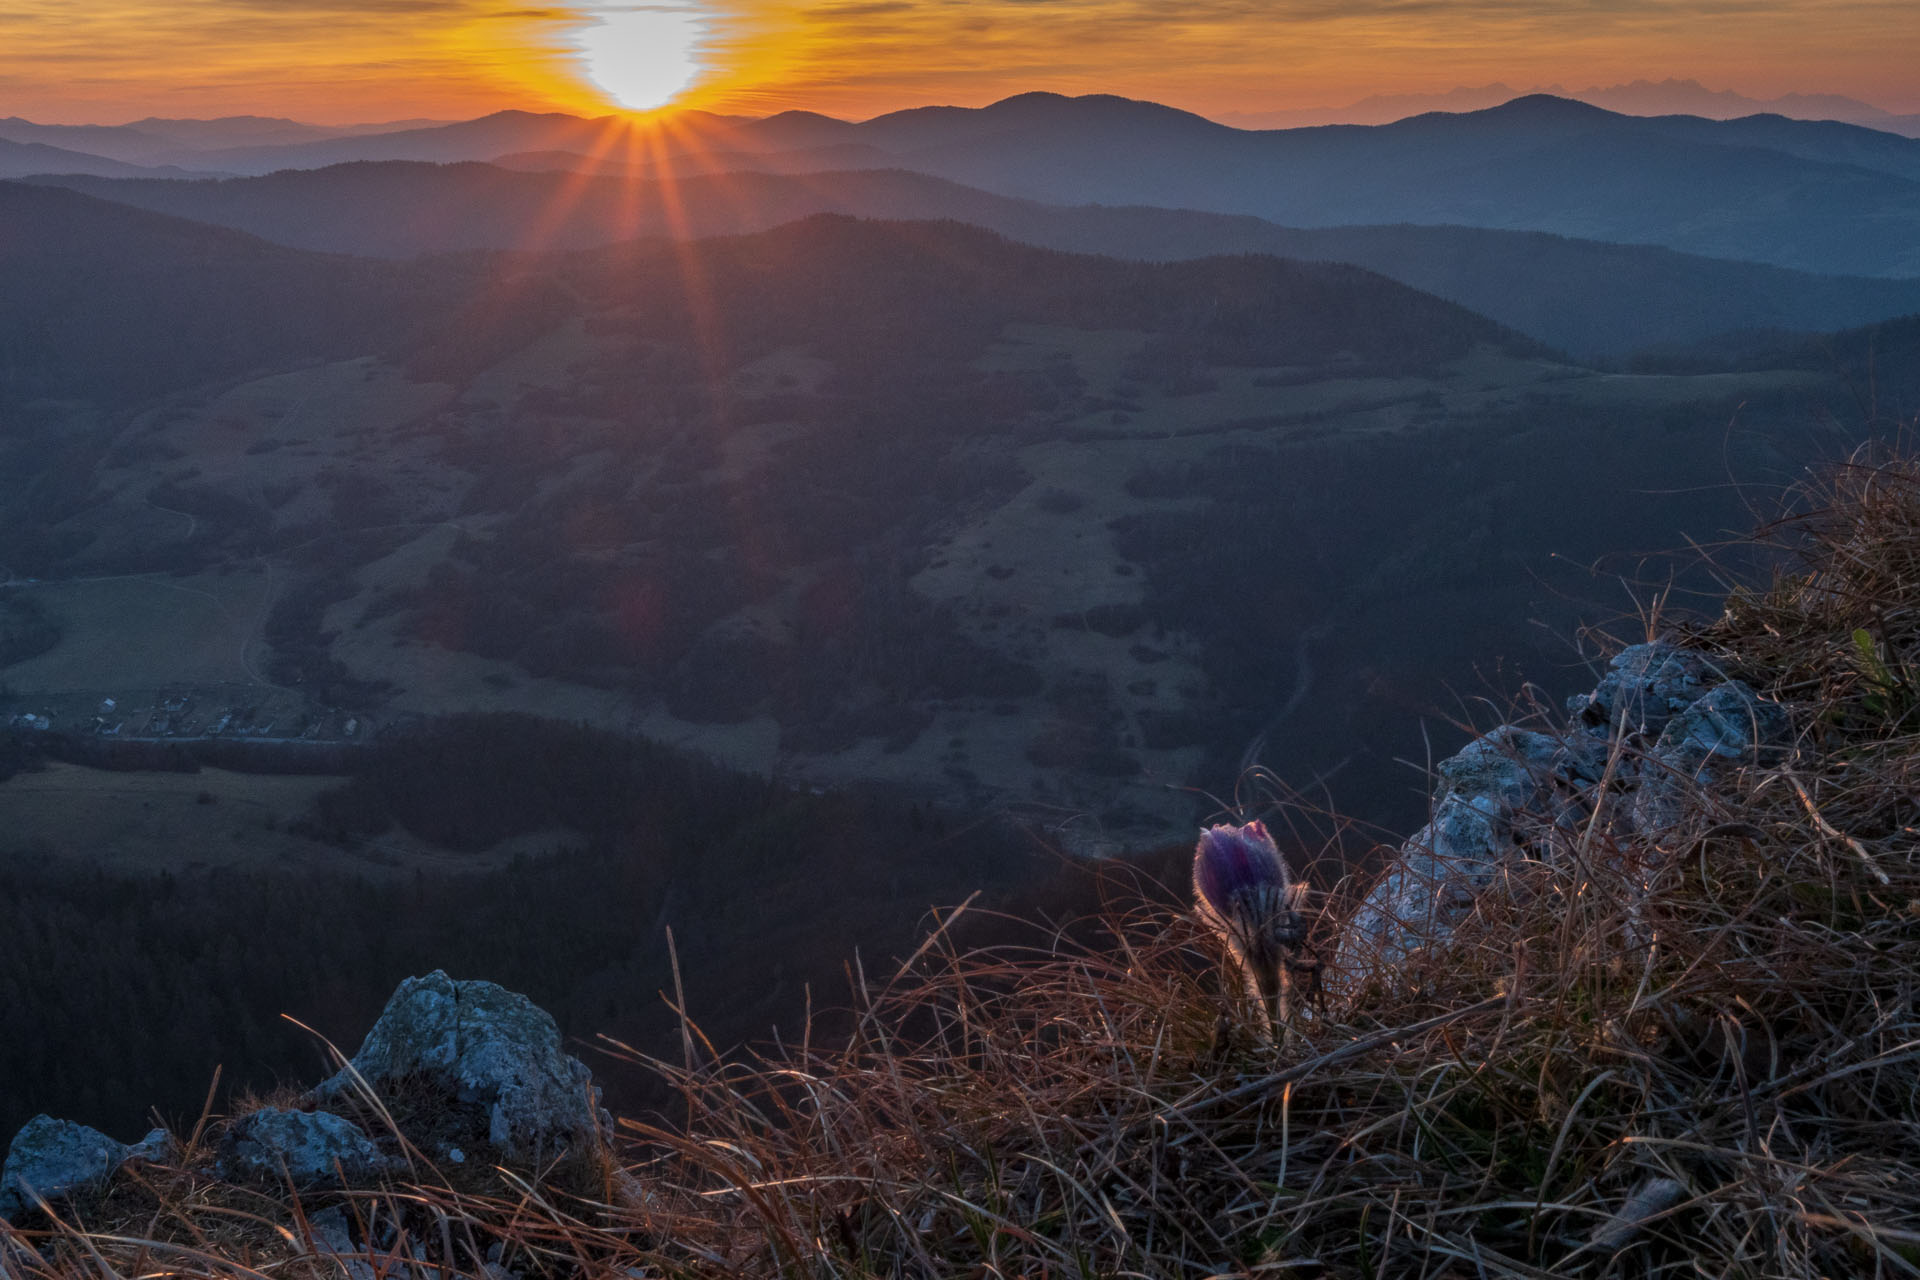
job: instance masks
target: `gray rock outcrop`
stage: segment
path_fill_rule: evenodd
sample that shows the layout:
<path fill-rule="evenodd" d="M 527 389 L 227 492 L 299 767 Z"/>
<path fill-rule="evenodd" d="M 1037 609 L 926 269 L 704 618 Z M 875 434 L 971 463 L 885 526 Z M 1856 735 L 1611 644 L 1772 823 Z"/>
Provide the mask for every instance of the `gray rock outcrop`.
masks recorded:
<path fill-rule="evenodd" d="M 1440 779 L 1430 823 L 1408 840 L 1347 927 L 1341 949 L 1351 971 L 1353 956 L 1365 955 L 1389 967 L 1446 930 L 1492 882 L 1517 849 L 1514 816 L 1535 803 L 1573 760 L 1563 743 L 1552 736 L 1503 725 L 1437 766 Z"/>
<path fill-rule="evenodd" d="M 163 1128 L 154 1128 L 138 1143 L 128 1149 L 128 1159 L 163 1164 L 173 1161 L 181 1153 L 173 1135 Z"/>
<path fill-rule="evenodd" d="M 0 1218 L 15 1219 L 37 1203 L 36 1196 L 51 1202 L 101 1184 L 135 1153 L 135 1149 L 87 1126 L 41 1114 L 28 1121 L 13 1138 L 0 1173 Z"/>
<path fill-rule="evenodd" d="M 221 1146 L 219 1172 L 224 1178 L 290 1180 L 299 1187 L 314 1187 L 357 1183 L 385 1168 L 386 1161 L 367 1134 L 350 1120 L 324 1111 L 307 1112 L 268 1107 L 241 1116 L 230 1124 Z"/>
<path fill-rule="evenodd" d="M 1715 686 L 1666 723 L 1655 746 L 1639 764 L 1629 821 L 1630 828 L 1641 832 L 1656 831 L 1670 826 L 1683 814 L 1687 798 L 1706 780 L 1713 766 L 1730 762 L 1764 763 L 1778 757 L 1792 730 L 1786 711 L 1777 703 L 1764 699 L 1737 678 Z"/>
<path fill-rule="evenodd" d="M 1658 735 L 1668 720 L 1698 699 L 1719 677 L 1707 656 L 1662 641 L 1627 647 L 1610 662 L 1608 670 L 1592 693 L 1569 698 L 1567 709 L 1576 722 L 1603 729 L 1618 725 L 1623 736 Z"/>
<path fill-rule="evenodd" d="M 1506 724 L 1482 736 L 1440 765 L 1430 822 L 1404 843 L 1345 928 L 1329 985 L 1348 992 L 1389 977 L 1414 953 L 1445 942 L 1460 919 L 1521 858 L 1551 859 L 1600 815 L 1617 835 L 1652 835 L 1672 825 L 1717 766 L 1777 759 L 1792 735 L 1786 709 L 1718 670 L 1706 655 L 1663 642 L 1631 646 L 1615 657 L 1594 692 L 1568 700 L 1569 727 L 1550 734 Z"/>
<path fill-rule="evenodd" d="M 564 1052 L 560 1033 L 551 1016 L 523 996 L 484 981 L 457 981 L 439 971 L 403 981 L 348 1066 L 316 1088 L 315 1097 L 326 1105 L 353 1099 L 364 1085 L 386 1096 L 398 1086 L 413 1094 L 425 1089 L 438 1099 L 435 1133 L 407 1135 L 437 1155 L 454 1145 L 483 1141 L 511 1161 L 538 1165 L 562 1156 L 575 1157 L 604 1151 L 610 1126 L 588 1068 Z"/>

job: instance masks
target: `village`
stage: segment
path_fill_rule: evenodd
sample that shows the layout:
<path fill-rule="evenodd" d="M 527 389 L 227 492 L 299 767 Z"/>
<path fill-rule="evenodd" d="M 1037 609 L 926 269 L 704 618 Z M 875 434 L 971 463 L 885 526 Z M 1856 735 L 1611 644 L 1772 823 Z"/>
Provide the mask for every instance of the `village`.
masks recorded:
<path fill-rule="evenodd" d="M 333 707 L 315 707 L 289 691 L 267 690 L 251 685 L 216 685 L 15 695 L 0 694 L 0 727 L 20 734 L 50 733 L 131 743 L 148 743 L 216 740 L 274 744 L 346 745 L 371 741 L 378 726 L 365 713 Z"/>

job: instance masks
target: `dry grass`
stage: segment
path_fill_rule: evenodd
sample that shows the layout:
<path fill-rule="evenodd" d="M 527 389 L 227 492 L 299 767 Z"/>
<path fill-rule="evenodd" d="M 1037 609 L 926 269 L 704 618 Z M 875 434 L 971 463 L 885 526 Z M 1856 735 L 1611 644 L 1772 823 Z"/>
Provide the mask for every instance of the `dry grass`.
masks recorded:
<path fill-rule="evenodd" d="M 1920 820 L 1914 764 L 1920 757 L 1920 460 L 1861 458 L 1831 471 L 1797 515 L 1771 530 L 1806 558 L 1765 590 L 1736 593 L 1722 619 L 1687 636 L 1792 708 L 1801 739 L 1787 760 L 1723 777 L 1656 840 L 1612 836 L 1602 821 L 1560 857 L 1522 865 L 1457 933 L 1452 946 L 1405 969 L 1397 990 L 1315 1015 L 1282 1051 L 1265 1045 L 1211 941 L 1176 904 L 1119 902 L 1095 928 L 1034 935 L 1033 945 L 968 949 L 947 921 L 891 979 L 870 981 L 855 968 L 856 1030 L 836 1044 L 791 1043 L 749 1062 L 718 1058 L 689 1023 L 683 1061 L 653 1064 L 685 1099 L 676 1121 L 629 1122 L 631 1192 L 567 1197 L 501 1174 L 491 1187 L 454 1188 L 429 1169 L 416 1186 L 347 1197 L 398 1274 L 441 1274 L 390 1242 L 409 1239 L 448 1274 L 481 1275 L 489 1256 L 523 1275 L 1111 1277 L 1878 1276 L 1920 1275 Z M 20 1275 L 323 1275 L 286 1196 L 235 1206 L 235 1192 L 175 1171 L 141 1228 L 54 1229 L 51 1264 L 16 1252 Z M 171 1254 L 129 1241 L 173 1239 Z"/>

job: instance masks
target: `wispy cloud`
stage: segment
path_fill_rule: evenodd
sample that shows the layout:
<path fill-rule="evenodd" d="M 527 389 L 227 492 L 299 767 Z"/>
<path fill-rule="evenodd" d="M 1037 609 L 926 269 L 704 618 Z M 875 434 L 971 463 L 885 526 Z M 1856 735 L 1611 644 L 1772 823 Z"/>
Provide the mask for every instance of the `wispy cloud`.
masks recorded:
<path fill-rule="evenodd" d="M 1910 67 L 1920 62 L 1920 23 L 1913 22 L 1911 0 L 1181 0 L 880 0 L 741 0 L 734 51 L 739 87 L 858 110 L 897 104 L 899 99 L 973 101 L 1022 88 L 1119 92 L 1212 110 L 1254 100 L 1286 106 L 1338 102 L 1379 91 L 1434 90 L 1500 78 L 1538 82 L 1697 76 L 1757 93 L 1803 89 L 1890 93 L 1911 83 Z"/>
<path fill-rule="evenodd" d="M 1589 84 L 1680 75 L 1762 96 L 1799 89 L 1895 100 L 1918 97 L 1910 68 L 1920 64 L 1920 31 L 1909 0 L 1171 0 L 690 0 L 705 10 L 713 73 L 697 100 L 727 110 L 806 106 L 854 116 L 925 102 L 978 103 L 1026 89 L 1123 93 L 1210 111 L 1335 104 L 1378 92 L 1432 91 L 1485 82 Z M 228 109 L 335 119 L 473 113 L 508 105 L 591 107 L 592 91 L 579 72 L 573 38 L 595 10 L 591 0 L 197 0 L 11 0 L 0 11 L 0 113 L 89 120 Z"/>
<path fill-rule="evenodd" d="M 578 19 L 578 5 L 537 6 L 489 0 L 209 0 L 189 5 L 156 0 L 12 0 L 0 15 L 0 111 L 44 119 L 112 121 L 160 111 L 200 114 L 255 112 L 334 120 L 485 112 L 509 102 L 582 101 L 563 32 Z"/>

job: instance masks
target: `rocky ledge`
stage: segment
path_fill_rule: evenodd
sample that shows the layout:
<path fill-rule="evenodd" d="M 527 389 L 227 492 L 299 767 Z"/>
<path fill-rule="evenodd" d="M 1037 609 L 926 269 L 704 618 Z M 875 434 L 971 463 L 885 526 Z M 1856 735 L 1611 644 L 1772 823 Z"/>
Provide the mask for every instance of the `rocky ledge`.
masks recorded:
<path fill-rule="evenodd" d="M 1568 726 L 1550 733 L 1514 725 L 1499 726 L 1439 765 L 1429 824 L 1404 843 L 1341 933 L 1337 962 L 1330 967 L 1329 983 L 1337 992 L 1356 993 L 1375 983 L 1395 980 L 1413 953 L 1445 945 L 1458 921 L 1518 863 L 1581 856 L 1604 858 L 1620 836 L 1650 836 L 1672 826 L 1688 800 L 1728 764 L 1765 762 L 1784 751 L 1792 731 L 1786 710 L 1723 671 L 1709 655 L 1661 641 L 1628 647 L 1616 657 L 1594 691 L 1568 700 Z"/>
<path fill-rule="evenodd" d="M 207 1173 L 229 1181 L 316 1188 L 365 1184 L 406 1165 L 411 1151 L 455 1166 L 475 1157 L 549 1175 L 561 1170 L 609 1171 L 611 1123 L 587 1066 L 565 1053 L 557 1024 L 527 998 L 484 981 L 457 981 L 438 971 L 402 982 L 355 1056 L 294 1106 L 253 1109 L 226 1122 L 212 1148 Z M 89 1127 L 41 1115 L 28 1122 L 13 1139 L 0 1174 L 0 1216 L 18 1222 L 45 1201 L 50 1206 L 101 1187 L 120 1169 L 136 1161 L 172 1161 L 181 1155 L 163 1130 L 130 1147 Z"/>

